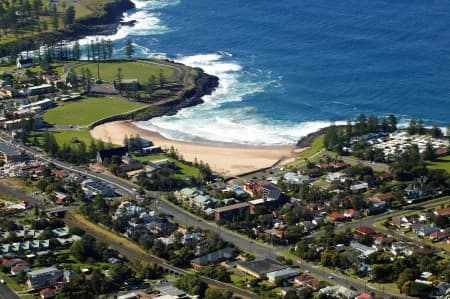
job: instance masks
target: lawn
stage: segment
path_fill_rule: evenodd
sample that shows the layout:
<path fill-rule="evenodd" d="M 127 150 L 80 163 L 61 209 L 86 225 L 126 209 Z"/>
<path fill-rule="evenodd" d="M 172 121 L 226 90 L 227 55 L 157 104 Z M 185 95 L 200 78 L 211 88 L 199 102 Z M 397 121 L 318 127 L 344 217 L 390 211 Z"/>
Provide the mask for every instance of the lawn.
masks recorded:
<path fill-rule="evenodd" d="M 44 114 L 43 118 L 47 123 L 55 125 L 88 125 L 95 121 L 114 115 L 132 111 L 147 106 L 144 104 L 125 100 L 125 99 L 106 97 L 87 97 L 80 100 L 71 102 L 66 102 L 61 104 L 57 107 L 49 110 Z"/>
<path fill-rule="evenodd" d="M 60 147 L 64 145 L 65 144 L 71 145 L 75 145 L 79 144 L 71 142 L 75 139 L 79 141 L 83 141 L 88 147 L 92 140 L 94 140 L 91 136 L 89 131 L 87 130 L 81 130 L 77 131 L 73 130 L 69 130 L 67 131 L 55 131 L 49 132 L 54 135 L 57 142 Z M 43 137 L 43 133 L 39 132 L 40 133 L 36 133 L 30 138 L 32 139 L 36 137 L 40 144 L 42 144 Z"/>
<path fill-rule="evenodd" d="M 450 173 L 450 156 L 446 156 L 444 157 L 438 158 L 436 161 L 427 163 L 427 167 L 431 169 L 443 169 Z"/>
<path fill-rule="evenodd" d="M 158 83 L 159 79 L 160 70 L 162 69 L 165 78 L 171 77 L 173 73 L 172 69 L 155 65 L 140 62 L 124 61 L 113 61 L 109 62 L 100 62 L 100 76 L 102 80 L 110 81 L 114 81 L 117 77 L 118 69 L 120 66 L 123 79 L 136 79 L 142 83 L 147 82 L 152 75 L 156 77 L 156 80 Z M 90 63 L 75 68 L 75 71 L 80 75 L 83 68 L 90 70 L 93 76 L 97 76 L 97 63 Z"/>
<path fill-rule="evenodd" d="M 175 163 L 179 170 L 180 168 L 180 173 L 176 174 L 175 176 L 179 178 L 196 177 L 200 176 L 200 172 L 198 168 L 191 166 L 180 161 L 167 156 L 166 154 L 151 154 L 153 155 L 141 156 L 134 156 L 133 158 L 140 161 L 147 161 L 158 160 L 167 159 Z"/>

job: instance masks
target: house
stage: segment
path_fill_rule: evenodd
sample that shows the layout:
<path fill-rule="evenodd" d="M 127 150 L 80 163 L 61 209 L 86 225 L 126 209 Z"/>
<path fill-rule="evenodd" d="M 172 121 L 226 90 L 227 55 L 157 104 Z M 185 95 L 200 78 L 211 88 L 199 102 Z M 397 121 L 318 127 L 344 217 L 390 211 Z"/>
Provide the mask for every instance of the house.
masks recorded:
<path fill-rule="evenodd" d="M 360 226 L 356 228 L 355 227 L 355 231 L 363 235 L 374 234 L 375 232 L 374 230 L 368 227 L 364 226 Z"/>
<path fill-rule="evenodd" d="M 372 294 L 366 293 L 362 293 L 355 298 L 356 299 L 375 299 L 375 298 Z"/>
<path fill-rule="evenodd" d="M 287 268 L 283 269 L 267 273 L 266 276 L 269 281 L 273 283 L 274 283 L 279 279 L 288 279 L 296 276 L 300 273 L 295 270 L 290 268 Z"/>
<path fill-rule="evenodd" d="M 213 198 L 208 195 L 199 195 L 195 197 L 190 201 L 191 206 L 202 209 L 203 210 L 207 210 L 209 207 L 210 209 L 214 208 L 217 202 L 217 200 Z"/>
<path fill-rule="evenodd" d="M 333 211 L 333 212 L 330 213 L 328 217 L 330 221 L 334 222 L 345 221 L 346 219 L 347 218 L 343 215 L 345 214 L 341 214 Z"/>
<path fill-rule="evenodd" d="M 175 298 L 173 299 L 182 298 L 186 298 L 187 296 L 187 294 L 183 291 L 173 286 L 169 285 L 170 286 L 164 286 L 155 288 L 160 292 L 160 293 L 168 296 L 172 296 L 169 298 Z"/>
<path fill-rule="evenodd" d="M 269 259 L 264 259 L 262 260 L 257 260 L 246 262 L 238 263 L 236 267 L 243 272 L 253 276 L 259 279 L 266 278 L 267 273 L 278 271 L 287 268 L 287 267 L 273 260 Z"/>
<path fill-rule="evenodd" d="M 281 192 L 281 190 L 273 184 L 271 183 L 267 184 L 263 184 L 261 187 L 262 191 L 262 198 L 266 201 L 276 201 L 280 198 Z"/>
<path fill-rule="evenodd" d="M 3 154 L 3 159 L 5 162 L 18 161 L 23 160 L 24 156 L 23 152 L 16 148 L 6 143 L 2 142 L 0 142 L 0 153 Z"/>
<path fill-rule="evenodd" d="M 27 273 L 28 278 L 27 283 L 28 287 L 34 289 L 49 287 L 54 285 L 58 282 L 63 280 L 63 270 L 53 267 L 49 267 Z"/>
<path fill-rule="evenodd" d="M 108 149 L 98 151 L 97 154 L 96 160 L 98 164 L 109 163 L 110 163 L 113 156 L 117 156 L 120 157 L 124 156 L 128 154 L 128 147 L 126 146 L 122 146 L 124 147 L 119 147 Z"/>
<path fill-rule="evenodd" d="M 236 252 L 237 251 L 233 248 L 229 247 L 222 249 L 208 254 L 197 258 L 192 260 L 191 259 L 191 264 L 194 269 L 200 268 L 200 267 L 212 264 L 217 264 L 223 261 L 231 259 L 235 256 Z"/>
<path fill-rule="evenodd" d="M 434 241 L 441 241 L 445 239 L 447 235 L 444 230 L 440 230 L 435 232 L 434 232 L 430 234 L 430 238 Z"/>
<path fill-rule="evenodd" d="M 60 205 L 64 204 L 66 200 L 68 197 L 68 195 L 64 193 L 56 191 L 54 191 L 53 194 L 55 198 L 54 204 Z"/>
<path fill-rule="evenodd" d="M 360 243 L 354 241 L 350 243 L 350 246 L 354 249 L 360 252 L 366 257 L 367 257 L 372 254 L 376 252 L 377 252 L 377 250 L 371 247 L 366 246 Z"/>
<path fill-rule="evenodd" d="M 442 208 L 435 211 L 434 212 L 435 215 L 440 216 L 445 216 L 450 217 L 450 207 L 446 207 L 448 208 Z"/>
<path fill-rule="evenodd" d="M 17 57 L 16 62 L 16 68 L 18 69 L 29 68 L 34 66 L 35 65 L 33 60 L 34 59 L 30 58 Z"/>
<path fill-rule="evenodd" d="M 11 267 L 11 272 L 10 270 L 11 275 L 16 276 L 20 274 L 21 273 L 26 273 L 30 271 L 30 269 L 29 264 L 25 262 L 21 262 Z"/>
<path fill-rule="evenodd" d="M 139 299 L 139 297 L 136 293 L 132 292 L 133 293 L 129 293 L 120 295 L 117 296 L 117 299 Z"/>
<path fill-rule="evenodd" d="M 296 277 L 295 276 L 294 282 L 300 286 L 305 287 L 309 285 L 309 284 L 313 279 L 314 278 L 306 274 L 302 274 Z"/>
<path fill-rule="evenodd" d="M 4 96 L 5 97 L 11 98 L 16 97 L 19 93 L 15 88 L 9 85 L 7 85 L 0 88 L 0 95 Z"/>
<path fill-rule="evenodd" d="M 449 151 L 448 148 L 442 147 L 441 148 L 437 148 L 435 151 L 435 155 L 438 157 L 447 156 Z"/>
<path fill-rule="evenodd" d="M 351 299 L 355 298 L 358 294 L 358 292 L 352 290 L 345 287 L 336 285 L 337 286 L 328 286 L 319 290 L 320 295 L 321 294 L 325 294 L 332 297 L 337 298 Z"/>
<path fill-rule="evenodd" d="M 394 177 L 392 173 L 388 172 L 386 172 L 382 173 L 379 177 L 379 180 L 382 182 L 390 181 L 393 180 Z"/>
<path fill-rule="evenodd" d="M 347 209 L 348 210 L 345 210 L 343 215 L 345 215 L 343 216 L 349 219 L 359 218 L 360 216 L 360 212 L 354 209 Z"/>
<path fill-rule="evenodd" d="M 327 174 L 326 178 L 326 182 L 331 183 L 335 181 L 339 181 L 344 180 L 347 175 L 345 173 L 341 172 L 331 172 Z"/>
<path fill-rule="evenodd" d="M 368 209 L 365 210 L 365 214 L 368 215 L 372 215 L 381 213 L 385 211 L 386 209 L 386 201 L 382 201 L 375 199 L 373 199 L 369 201 L 369 205 Z"/>
<path fill-rule="evenodd" d="M 40 291 L 40 296 L 42 299 L 46 299 L 55 298 L 56 294 L 56 290 L 52 288 L 45 288 Z"/>
<path fill-rule="evenodd" d="M 356 184 L 354 184 L 350 186 L 350 190 L 354 193 L 359 193 L 367 191 L 369 186 L 367 182 L 359 182 Z"/>
<path fill-rule="evenodd" d="M 385 193 L 376 195 L 375 194 L 374 199 L 381 201 L 390 201 L 395 200 L 395 195 L 391 192 L 387 193 Z"/>
<path fill-rule="evenodd" d="M 433 233 L 438 231 L 439 230 L 437 226 L 433 223 L 434 224 L 420 226 L 416 226 L 412 228 L 412 231 L 420 237 L 425 237 L 430 235 Z"/>
<path fill-rule="evenodd" d="M 216 208 L 214 213 L 215 217 L 215 221 L 218 222 L 229 220 L 236 216 L 237 217 L 248 214 L 250 208 L 250 204 L 246 202 L 241 202 L 243 203 L 239 203 L 223 207 L 217 208 Z"/>

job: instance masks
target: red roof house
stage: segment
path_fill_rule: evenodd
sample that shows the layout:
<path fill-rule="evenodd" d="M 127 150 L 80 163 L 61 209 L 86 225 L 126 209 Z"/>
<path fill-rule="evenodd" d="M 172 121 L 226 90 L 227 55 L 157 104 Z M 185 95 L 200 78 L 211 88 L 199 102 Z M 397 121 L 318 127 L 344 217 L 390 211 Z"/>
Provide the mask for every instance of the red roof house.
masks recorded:
<path fill-rule="evenodd" d="M 360 227 L 355 228 L 355 231 L 363 235 L 372 234 L 376 233 L 375 232 L 374 230 L 368 227 L 362 226 L 358 226 Z"/>
<path fill-rule="evenodd" d="M 330 221 L 336 222 L 339 221 L 344 221 L 346 219 L 344 215 L 336 212 L 331 212 L 329 216 Z"/>
<path fill-rule="evenodd" d="M 446 208 L 444 208 L 436 210 L 434 213 L 439 216 L 450 216 L 450 207 Z"/>
<path fill-rule="evenodd" d="M 51 288 L 46 288 L 40 291 L 40 296 L 42 299 L 46 299 L 55 298 L 56 294 L 55 290 Z"/>

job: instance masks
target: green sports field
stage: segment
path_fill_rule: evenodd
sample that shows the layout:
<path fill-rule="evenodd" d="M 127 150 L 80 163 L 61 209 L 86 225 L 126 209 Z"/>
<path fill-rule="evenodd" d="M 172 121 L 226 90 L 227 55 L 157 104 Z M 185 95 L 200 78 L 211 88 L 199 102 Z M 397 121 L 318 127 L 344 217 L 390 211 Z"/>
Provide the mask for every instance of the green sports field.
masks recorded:
<path fill-rule="evenodd" d="M 103 97 L 87 97 L 80 100 L 71 102 L 66 102 L 46 112 L 43 117 L 46 122 L 53 125 L 77 125 L 81 126 L 88 125 L 93 122 L 110 116 L 135 110 L 146 106 L 145 104 L 134 102 L 119 98 Z"/>
<path fill-rule="evenodd" d="M 122 79 L 137 79 L 141 83 L 147 82 L 151 76 L 155 76 L 157 81 L 159 80 L 160 70 L 162 70 L 163 74 L 166 79 L 173 75 L 173 70 L 167 67 L 162 67 L 158 65 L 149 64 L 141 62 L 127 61 L 113 61 L 109 62 L 102 62 L 99 64 L 100 72 L 100 77 L 102 80 L 111 81 L 111 82 L 117 79 L 118 68 L 121 68 Z M 75 68 L 75 71 L 80 75 L 83 68 L 91 70 L 92 76 L 97 77 L 97 63 L 89 63 Z"/>

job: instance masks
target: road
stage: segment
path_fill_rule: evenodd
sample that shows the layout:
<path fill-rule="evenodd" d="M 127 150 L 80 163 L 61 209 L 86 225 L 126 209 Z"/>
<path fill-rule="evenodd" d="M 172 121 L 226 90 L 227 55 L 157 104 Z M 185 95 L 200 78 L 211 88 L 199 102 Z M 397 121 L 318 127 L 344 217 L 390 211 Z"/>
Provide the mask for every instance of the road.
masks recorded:
<path fill-rule="evenodd" d="M 197 226 L 203 229 L 213 231 L 219 234 L 221 238 L 236 245 L 238 247 L 242 249 L 253 253 L 258 257 L 274 258 L 279 253 L 287 247 L 274 247 L 254 241 L 250 240 L 245 237 L 221 228 L 213 223 L 209 223 L 194 215 L 158 197 L 157 207 L 159 211 L 173 215 L 175 221 L 181 224 L 189 226 Z M 134 190 L 137 186 L 127 181 L 107 175 L 93 172 L 82 168 L 71 165 L 43 155 L 34 149 L 22 145 L 22 147 L 32 155 L 38 157 L 43 160 L 68 170 L 79 173 L 88 177 L 97 179 L 110 184 L 121 190 L 124 194 L 128 194 L 132 198 L 136 195 Z M 308 271 L 315 276 L 321 277 L 325 280 L 343 285 L 344 286 L 352 287 L 361 292 L 368 290 L 367 282 L 348 278 L 335 273 L 330 269 L 323 268 L 309 264 L 297 262 L 293 265 L 304 271 Z M 368 289 L 379 295 L 397 296 L 397 295 L 373 289 Z M 120 244 L 115 244 L 109 238 L 106 242 L 113 245 L 116 249 L 120 249 Z M 149 195 L 155 195 L 155 193 L 148 192 Z"/>
<path fill-rule="evenodd" d="M 5 284 L 0 284 L 0 298 L 5 299 L 20 299 L 21 297 L 19 296 Z"/>
<path fill-rule="evenodd" d="M 123 244 L 123 242 L 119 242 L 108 237 L 97 230 L 94 230 L 80 222 L 75 218 L 71 217 L 69 213 L 64 220 L 67 225 L 73 227 L 78 227 L 84 230 L 98 240 L 107 243 L 112 248 L 118 251 L 125 256 L 131 261 L 136 261 L 143 260 L 147 262 L 157 264 L 167 271 L 178 274 L 184 274 L 188 273 L 186 270 L 170 265 L 160 258 L 144 252 L 136 250 Z M 255 299 L 260 298 L 249 291 L 232 286 L 206 277 L 202 277 L 202 280 L 209 285 L 222 289 L 227 289 L 231 291 L 235 294 L 246 298 Z"/>

